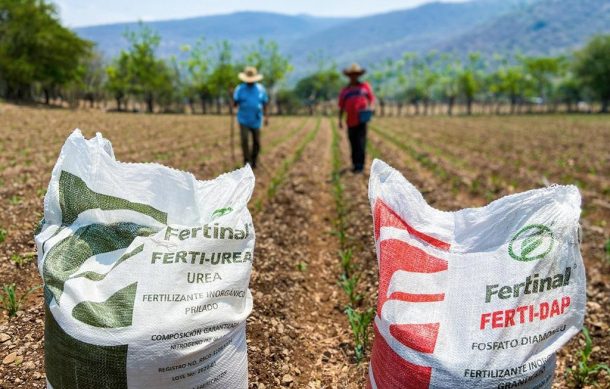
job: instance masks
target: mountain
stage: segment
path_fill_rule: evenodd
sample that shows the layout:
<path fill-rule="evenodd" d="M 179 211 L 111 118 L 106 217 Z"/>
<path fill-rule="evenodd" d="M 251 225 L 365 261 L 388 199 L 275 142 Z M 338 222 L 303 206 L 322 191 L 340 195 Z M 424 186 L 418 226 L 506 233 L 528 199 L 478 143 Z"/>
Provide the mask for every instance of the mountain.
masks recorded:
<path fill-rule="evenodd" d="M 429 3 L 415 8 L 356 18 L 327 18 L 304 15 L 287 15 L 263 12 L 240 12 L 231 14 L 145 23 L 163 37 L 159 53 L 163 56 L 180 55 L 180 47 L 185 44 L 193 44 L 202 36 L 210 43 L 226 38 L 232 43 L 238 59 L 244 48 L 261 38 L 277 40 L 282 51 L 290 57 L 295 69 L 291 76 L 292 79 L 305 75 L 316 66 L 307 59 L 313 53 L 320 53 L 341 67 L 355 61 L 367 66 L 387 58 L 399 58 L 405 51 L 426 52 L 433 50 L 456 53 L 460 55 L 474 51 L 493 53 L 557 54 L 570 51 L 586 42 L 593 34 L 610 33 L 610 0 L 473 0 L 462 3 Z M 121 36 L 128 29 L 133 30 L 139 28 L 137 23 L 118 24 L 76 28 L 78 34 L 97 43 L 100 50 L 109 58 L 115 55 L 128 44 Z"/>
<path fill-rule="evenodd" d="M 516 5 L 523 4 L 524 0 L 480 0 L 463 3 L 446 3 L 438 2 L 426 4 L 417 8 L 380 14 L 351 20 L 304 37 L 297 41 L 287 49 L 297 63 L 303 59 L 303 55 L 313 48 L 330 54 L 337 63 L 342 64 L 357 61 L 365 64 L 383 59 L 400 57 L 405 51 L 425 51 L 434 49 L 447 40 L 448 37 L 468 32 L 474 25 L 489 22 L 513 10 Z"/>
<path fill-rule="evenodd" d="M 524 54 L 539 55 L 554 55 L 570 51 L 579 47 L 595 34 L 610 33 L 610 0 L 540 0 L 522 6 L 507 14 L 496 19 L 480 25 L 463 34 L 454 37 L 437 46 L 438 50 L 462 53 L 469 51 L 478 51 L 484 53 L 507 53 L 520 52 Z"/>
<path fill-rule="evenodd" d="M 245 46 L 256 42 L 259 38 L 272 39 L 279 43 L 280 47 L 286 47 L 296 39 L 334 26 L 350 19 L 347 18 L 331 18 L 313 17 L 306 15 L 287 15 L 263 12 L 240 12 L 232 14 L 209 16 L 177 20 L 146 22 L 148 27 L 161 35 L 160 55 L 167 55 L 178 54 L 182 45 L 195 43 L 199 38 L 204 37 L 209 43 L 225 39 L 229 40 L 237 50 L 241 50 Z M 138 23 L 134 22 L 75 28 L 79 36 L 96 42 L 98 47 L 106 57 L 113 57 L 128 45 L 123 36 L 126 30 L 138 30 Z"/>

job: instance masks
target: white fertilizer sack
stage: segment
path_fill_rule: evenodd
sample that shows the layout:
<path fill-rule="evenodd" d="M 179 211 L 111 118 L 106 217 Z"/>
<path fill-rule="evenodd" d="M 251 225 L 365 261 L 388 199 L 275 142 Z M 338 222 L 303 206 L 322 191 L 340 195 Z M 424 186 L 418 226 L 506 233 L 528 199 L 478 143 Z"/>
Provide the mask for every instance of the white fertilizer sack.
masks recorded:
<path fill-rule="evenodd" d="M 254 177 L 250 168 L 246 167 L 209 181 L 197 181 L 193 175 L 155 164 L 122 163 L 115 160 L 110 142 L 99 135 L 87 141 L 76 129 L 67 140 L 55 165 L 44 203 L 44 217 L 36 238 L 39 271 L 44 281 L 46 314 L 45 331 L 45 359 L 48 387 L 57 389 L 86 388 L 199 388 L 247 388 L 247 353 L 245 337 L 245 321 L 252 309 L 252 298 L 248 288 L 255 239 L 251 216 L 247 208 L 254 186 Z"/>
<path fill-rule="evenodd" d="M 369 387 L 383 389 L 468 388 L 550 388 L 553 380 L 556 351 L 581 329 L 585 310 L 585 273 L 579 249 L 579 222 L 581 198 L 575 186 L 554 186 L 504 197 L 482 208 L 443 212 L 430 207 L 416 188 L 397 171 L 377 159 L 372 166 L 369 187 L 369 197 L 373 212 L 376 247 L 379 266 L 379 295 L 374 327 L 375 336 L 369 369 Z"/>

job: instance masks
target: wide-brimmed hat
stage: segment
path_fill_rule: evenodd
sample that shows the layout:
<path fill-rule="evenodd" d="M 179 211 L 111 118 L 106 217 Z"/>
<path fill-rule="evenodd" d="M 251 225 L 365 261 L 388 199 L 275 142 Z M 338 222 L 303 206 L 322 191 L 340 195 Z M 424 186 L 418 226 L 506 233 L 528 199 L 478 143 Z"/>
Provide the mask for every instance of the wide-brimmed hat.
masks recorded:
<path fill-rule="evenodd" d="M 358 75 L 358 76 L 362 75 L 367 72 L 366 71 L 366 70 L 356 63 L 352 63 L 349 67 L 344 69 L 343 73 L 348 76 L 353 75 Z"/>
<path fill-rule="evenodd" d="M 238 74 L 238 78 L 242 81 L 247 83 L 251 83 L 260 81 L 263 79 L 263 75 L 258 73 L 256 68 L 251 66 L 246 66 L 248 67 L 245 67 L 244 71 Z"/>

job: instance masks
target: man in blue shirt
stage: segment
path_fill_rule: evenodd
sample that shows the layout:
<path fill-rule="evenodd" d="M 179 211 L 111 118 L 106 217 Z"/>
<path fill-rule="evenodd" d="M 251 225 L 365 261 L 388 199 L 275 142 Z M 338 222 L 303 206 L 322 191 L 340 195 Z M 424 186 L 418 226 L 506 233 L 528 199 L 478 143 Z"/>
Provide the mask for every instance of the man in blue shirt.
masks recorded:
<path fill-rule="evenodd" d="M 264 77 L 257 73 L 257 69 L 253 67 L 246 67 L 244 72 L 239 73 L 238 77 L 242 82 L 235 90 L 233 96 L 234 104 L 238 109 L 237 118 L 240 126 L 241 144 L 244 160 L 244 164 L 250 163 L 251 167 L 256 169 L 256 162 L 258 154 L 260 150 L 260 130 L 264 119 L 265 125 L 268 125 L 267 112 L 268 96 L 264 86 L 259 83 Z M 249 142 L 250 133 L 254 143 L 250 151 Z"/>

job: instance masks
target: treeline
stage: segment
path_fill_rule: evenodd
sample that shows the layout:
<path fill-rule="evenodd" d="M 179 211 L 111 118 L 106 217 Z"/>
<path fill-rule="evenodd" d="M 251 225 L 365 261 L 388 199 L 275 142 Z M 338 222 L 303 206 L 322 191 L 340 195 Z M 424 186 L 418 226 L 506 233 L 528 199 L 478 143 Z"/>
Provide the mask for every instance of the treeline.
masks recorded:
<path fill-rule="evenodd" d="M 431 107 L 441 107 L 451 116 L 457 103 L 463 105 L 465 113 L 471 114 L 476 102 L 480 112 L 493 113 L 532 112 L 537 107 L 537 111 L 556 112 L 561 105 L 568 112 L 574 111 L 578 104 L 589 106 L 599 103 L 602 112 L 607 112 L 610 99 L 610 35 L 593 37 L 585 47 L 569 56 L 543 57 L 516 55 L 509 56 L 497 55 L 487 58 L 473 52 L 464 59 L 444 53 L 432 53 L 422 56 L 408 52 L 399 60 L 388 60 L 376 66 L 369 78 L 379 97 L 381 115 L 387 102 L 394 103 L 399 115 L 403 106 L 410 105 L 414 114 L 428 114 Z"/>
<path fill-rule="evenodd" d="M 320 57 L 314 60 L 314 71 L 287 88 L 286 77 L 293 69 L 288 58 L 282 55 L 276 42 L 261 40 L 241 51 L 242 55 L 238 59 L 230 42 L 225 41 L 209 44 L 202 38 L 194 46 L 184 46 L 180 57 L 162 58 L 157 53 L 162 38 L 143 24 L 137 30 L 124 33 L 129 46 L 113 59 L 105 59 L 96 51 L 93 43 L 82 39 L 60 24 L 55 7 L 43 0 L 0 0 L 0 97 L 17 101 L 39 101 L 48 104 L 90 105 L 108 107 L 109 101 L 116 110 L 159 112 L 219 113 L 231 111 L 230 97 L 232 89 L 238 84 L 237 74 L 246 64 L 256 66 L 265 77 L 263 82 L 270 92 L 276 113 L 325 112 L 334 109 L 336 96 L 345 81 L 335 64 Z M 426 55 L 407 53 L 398 60 L 387 60 L 372 66 L 366 76 L 379 97 L 378 114 L 454 114 L 460 106 L 460 112 L 510 113 L 566 110 L 571 111 L 584 104 L 590 107 L 597 105 L 606 113 L 610 99 L 610 36 L 593 37 L 585 47 L 569 56 L 556 57 L 502 56 L 484 57 L 475 53 L 463 58 L 444 53 L 430 53 Z"/>

